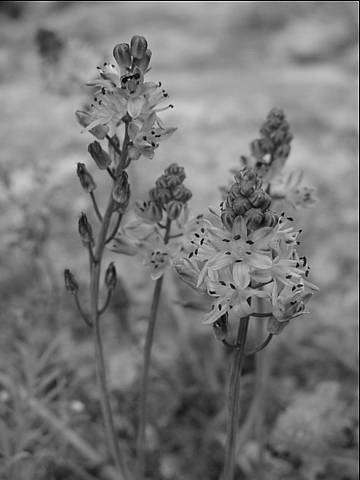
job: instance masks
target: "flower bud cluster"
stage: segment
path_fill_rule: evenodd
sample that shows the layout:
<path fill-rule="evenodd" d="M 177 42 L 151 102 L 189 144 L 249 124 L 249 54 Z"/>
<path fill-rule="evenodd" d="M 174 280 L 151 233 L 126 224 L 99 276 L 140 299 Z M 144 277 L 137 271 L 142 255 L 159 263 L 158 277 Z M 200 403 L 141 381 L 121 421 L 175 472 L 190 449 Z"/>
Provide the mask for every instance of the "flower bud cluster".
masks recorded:
<path fill-rule="evenodd" d="M 144 77 L 148 71 L 151 57 L 151 51 L 148 47 L 147 41 L 143 36 L 135 35 L 131 40 L 130 44 L 122 43 L 114 46 L 113 53 L 116 63 L 104 63 L 103 67 L 98 67 L 99 78 L 87 84 L 96 88 L 96 93 L 90 108 L 90 112 L 77 111 L 76 115 L 81 125 L 99 139 L 107 135 L 110 129 L 116 131 L 121 125 L 126 124 L 128 128 L 128 136 L 131 142 L 128 151 L 128 158 L 135 161 L 142 155 L 148 158 L 152 158 L 155 150 L 161 141 L 169 137 L 177 129 L 173 127 L 166 127 L 160 119 L 158 113 L 174 106 L 170 104 L 159 108 L 159 104 L 168 98 L 168 93 L 162 88 L 161 83 L 145 82 Z"/>
<path fill-rule="evenodd" d="M 290 152 L 290 146 L 293 136 L 290 130 L 290 126 L 286 119 L 283 111 L 278 108 L 273 108 L 270 112 L 265 122 L 260 130 L 261 138 L 254 140 L 251 144 L 251 151 L 253 156 L 261 163 L 271 163 L 277 159 L 286 159 Z"/>
<path fill-rule="evenodd" d="M 157 223 L 161 221 L 165 211 L 170 220 L 177 220 L 185 207 L 185 206 L 192 196 L 192 192 L 182 184 L 186 177 L 184 168 L 174 163 L 165 170 L 163 175 L 158 178 L 155 183 L 155 187 L 149 191 L 150 200 L 137 205 L 138 209 L 138 214 L 151 222 Z"/>
<path fill-rule="evenodd" d="M 235 182 L 231 187 L 227 194 L 226 198 L 222 205 L 221 218 L 224 225 L 230 232 L 237 217 L 243 217 L 247 223 L 248 229 L 252 231 L 265 226 L 272 226 L 276 224 L 278 220 L 278 216 L 269 210 L 271 202 L 271 197 L 262 189 L 262 181 L 253 168 L 244 168 L 235 175 Z"/>

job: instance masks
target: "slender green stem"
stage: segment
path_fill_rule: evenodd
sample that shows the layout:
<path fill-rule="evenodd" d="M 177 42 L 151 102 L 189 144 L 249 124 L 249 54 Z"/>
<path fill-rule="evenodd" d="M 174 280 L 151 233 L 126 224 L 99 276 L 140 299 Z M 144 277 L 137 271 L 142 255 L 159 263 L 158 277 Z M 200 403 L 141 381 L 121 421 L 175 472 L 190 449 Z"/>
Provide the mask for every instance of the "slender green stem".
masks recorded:
<path fill-rule="evenodd" d="M 117 233 L 118 230 L 122 219 L 122 215 L 120 212 L 116 212 L 117 214 L 117 219 L 113 229 L 106 241 L 106 244 L 110 243 L 113 239 Z"/>
<path fill-rule="evenodd" d="M 157 316 L 163 281 L 163 276 L 156 280 L 156 282 L 153 295 L 145 343 L 143 362 L 143 372 L 141 386 L 139 410 L 139 423 L 137 439 L 137 480 L 144 478 L 145 464 L 145 434 L 147 415 L 147 407 L 148 385 L 149 373 L 152 347 Z M 167 219 L 166 228 L 164 239 L 164 243 L 167 244 L 170 237 L 171 220 Z"/>
<path fill-rule="evenodd" d="M 103 306 L 99 311 L 99 316 L 103 315 L 107 309 L 110 303 L 112 296 L 113 290 L 108 290 L 106 299 Z"/>
<path fill-rule="evenodd" d="M 251 356 L 259 352 L 265 348 L 270 342 L 273 336 L 272 334 L 268 334 L 264 341 L 259 345 L 252 350 L 244 352 L 246 356 Z"/>
<path fill-rule="evenodd" d="M 99 208 L 97 203 L 96 198 L 93 192 L 90 192 L 90 196 L 92 200 L 93 205 L 95 213 L 99 221 L 102 222 L 102 215 Z"/>
<path fill-rule="evenodd" d="M 256 442 L 258 446 L 258 460 L 255 471 L 257 480 L 262 480 L 264 472 L 263 468 L 264 462 L 264 416 L 265 401 L 264 403 L 269 373 L 270 360 L 266 357 L 267 353 L 266 351 L 260 351 L 255 357 L 255 384 L 254 401 L 258 404 L 257 412 L 254 418 L 254 431 Z M 256 297 L 257 311 L 261 313 L 265 311 L 264 299 Z M 257 326 L 256 333 L 259 338 L 264 335 L 264 329 L 265 325 L 261 321 L 256 324 Z M 268 333 L 268 336 L 264 343 L 264 348 L 270 341 L 273 335 Z"/>
<path fill-rule="evenodd" d="M 80 315 L 86 324 L 87 326 L 91 327 L 92 325 L 87 315 L 84 311 L 82 307 L 78 296 L 78 292 L 75 292 L 74 296 L 75 298 L 75 303 L 79 313 L 80 313 Z"/>
<path fill-rule="evenodd" d="M 109 228 L 114 210 L 114 201 L 110 193 L 108 204 L 102 219 L 101 227 L 98 236 L 95 251 L 90 257 L 90 270 L 91 280 L 90 285 L 91 307 L 91 321 L 93 328 L 93 336 L 95 351 L 95 358 L 97 378 L 100 394 L 100 400 L 107 441 L 111 454 L 119 475 L 119 480 L 130 480 L 130 475 L 125 460 L 119 448 L 110 401 L 110 395 L 107 382 L 104 354 L 100 327 L 99 300 L 99 289 L 101 268 L 101 264 Z M 125 136 L 122 154 L 125 158 L 127 154 L 127 144 L 128 140 L 127 129 L 127 125 L 125 125 Z"/>
<path fill-rule="evenodd" d="M 227 433 L 225 457 L 224 467 L 223 480 L 234 480 L 235 466 L 235 459 L 236 439 L 239 421 L 240 405 L 239 399 L 241 374 L 245 355 L 245 347 L 249 321 L 249 317 L 245 317 L 240 319 L 237 335 L 236 343 L 238 347 L 233 354 L 229 388 L 228 405 L 228 416 Z"/>

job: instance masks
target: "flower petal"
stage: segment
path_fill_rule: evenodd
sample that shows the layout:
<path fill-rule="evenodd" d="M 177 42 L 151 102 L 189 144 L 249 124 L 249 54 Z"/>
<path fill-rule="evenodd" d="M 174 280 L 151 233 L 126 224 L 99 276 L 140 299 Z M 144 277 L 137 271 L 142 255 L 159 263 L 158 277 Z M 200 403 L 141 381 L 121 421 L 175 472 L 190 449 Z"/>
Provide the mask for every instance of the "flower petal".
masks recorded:
<path fill-rule="evenodd" d="M 130 116 L 134 119 L 136 119 L 140 114 L 144 105 L 145 101 L 144 97 L 140 96 L 130 96 L 130 97 L 127 104 L 127 109 Z"/>
<path fill-rule="evenodd" d="M 253 252 L 249 255 L 247 259 L 247 263 L 255 268 L 262 269 L 267 269 L 271 267 L 272 266 L 272 262 L 271 258 L 265 255 L 259 253 Z"/>
<path fill-rule="evenodd" d="M 220 252 L 211 259 L 208 263 L 208 267 L 214 270 L 219 270 L 227 266 L 233 264 L 234 260 L 231 255 L 227 255 L 221 252 Z"/>
<path fill-rule="evenodd" d="M 249 284 L 250 282 L 249 265 L 243 262 L 238 262 L 240 263 L 235 263 L 232 270 L 234 282 L 237 287 L 242 288 L 246 288 Z"/>

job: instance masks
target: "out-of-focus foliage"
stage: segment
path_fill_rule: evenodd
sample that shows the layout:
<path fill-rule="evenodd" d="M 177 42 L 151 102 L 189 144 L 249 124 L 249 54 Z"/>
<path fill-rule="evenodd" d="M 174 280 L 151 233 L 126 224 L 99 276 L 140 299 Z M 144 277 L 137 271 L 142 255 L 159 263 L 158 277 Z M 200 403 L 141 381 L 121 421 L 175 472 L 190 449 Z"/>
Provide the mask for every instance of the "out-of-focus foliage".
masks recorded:
<path fill-rule="evenodd" d="M 283 107 L 295 134 L 287 172 L 301 168 L 305 173 L 306 183 L 318 189 L 319 202 L 313 209 L 299 213 L 299 224 L 304 229 L 302 254 L 312 257 L 313 280 L 322 290 L 312 305 L 313 313 L 290 327 L 268 350 L 273 375 L 265 393 L 264 463 L 269 480 L 357 479 L 354 463 L 357 445 L 356 391 L 357 329 L 357 138 L 356 101 L 357 7 L 355 2 L 191 2 L 187 3 L 103 2 L 0 2 L 0 96 L 2 116 L 0 160 L 1 180 L 0 204 L 1 260 L 0 286 L 2 301 L 0 316 L 0 470 L 3 477 L 16 474 L 16 480 L 83 479 L 84 472 L 102 478 L 99 470 L 70 447 L 63 435 L 54 432 L 34 414 L 22 392 L 31 390 L 37 400 L 101 452 L 104 446 L 91 360 L 91 343 L 76 312 L 59 287 L 64 266 L 69 265 L 84 273 L 79 279 L 81 294 L 87 296 L 86 273 L 88 266 L 74 227 L 80 210 L 90 215 L 90 206 L 77 182 L 76 163 L 88 161 L 86 134 L 81 135 L 73 113 L 81 102 L 87 102 L 92 89 L 81 87 L 115 44 L 137 33 L 145 35 L 152 44 L 154 69 L 165 82 L 176 107 L 170 115 L 179 129 L 150 165 L 139 162 L 130 169 L 133 200 L 140 199 L 170 162 L 185 165 L 189 187 L 194 192 L 190 205 L 195 214 L 221 202 L 219 186 L 226 184 L 241 155 L 247 155 L 249 146 L 271 106 Z M 168 282 L 157 330 L 151 379 L 148 477 L 155 480 L 205 479 L 218 480 L 221 469 L 224 440 L 227 354 L 200 322 L 207 301 L 183 285 Z M 119 283 L 109 315 L 103 320 L 117 430 L 121 441 L 132 454 L 136 428 L 136 408 L 143 336 L 146 326 L 151 288 L 140 265 L 134 269 L 133 259 L 116 259 L 120 278 L 126 276 L 127 290 Z M 258 449 L 256 435 L 250 432 L 239 455 L 237 479 L 254 478 Z M 242 421 L 246 422 L 254 388 L 254 360 L 250 358 L 245 363 Z M 39 30 L 54 32 L 58 53 L 43 61 L 36 40 Z M 90 171 L 96 177 L 96 165 Z"/>

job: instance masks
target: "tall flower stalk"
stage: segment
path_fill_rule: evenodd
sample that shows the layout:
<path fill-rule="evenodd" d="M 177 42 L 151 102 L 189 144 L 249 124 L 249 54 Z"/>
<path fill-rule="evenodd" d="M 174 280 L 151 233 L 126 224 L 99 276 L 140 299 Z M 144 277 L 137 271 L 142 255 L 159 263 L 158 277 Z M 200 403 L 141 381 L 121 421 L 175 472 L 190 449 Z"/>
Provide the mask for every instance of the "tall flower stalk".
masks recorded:
<path fill-rule="evenodd" d="M 139 407 L 139 420 L 137 440 L 137 470 L 139 478 L 143 478 L 145 466 L 145 435 L 147 416 L 147 402 L 150 364 L 151 360 L 151 354 L 154 336 L 155 326 L 157 318 L 164 277 L 163 275 L 156 280 L 152 300 L 144 348 L 142 377 L 141 384 Z M 166 224 L 166 228 L 164 238 L 164 246 L 168 243 L 170 235 L 171 221 L 168 217 Z"/>
<path fill-rule="evenodd" d="M 228 410 L 227 433 L 223 476 L 224 480 L 230 479 L 234 479 L 235 463 L 236 441 L 240 412 L 240 402 L 239 398 L 240 390 L 240 384 L 243 365 L 245 357 L 245 347 L 249 323 L 249 317 L 244 317 L 239 320 L 238 330 L 236 340 L 236 346 L 233 353 L 232 363 L 230 377 L 228 399 Z"/>
<path fill-rule="evenodd" d="M 136 218 L 124 225 L 123 229 L 118 234 L 112 247 L 113 251 L 125 254 L 139 254 L 149 269 L 151 278 L 155 281 L 155 285 L 150 310 L 144 350 L 142 377 L 140 391 L 138 433 L 137 438 L 137 474 L 139 479 L 144 477 L 145 469 L 145 435 L 147 419 L 147 407 L 148 389 L 151 355 L 155 329 L 163 283 L 163 275 L 171 265 L 172 259 L 180 247 L 183 230 L 187 220 L 188 202 L 192 196 L 191 192 L 183 183 L 186 177 L 184 169 L 175 163 L 168 166 L 160 177 L 155 181 L 155 185 L 149 192 L 149 197 L 146 201 L 138 202 L 135 210 Z M 171 234 L 172 224 L 178 229 L 178 233 Z"/>
<path fill-rule="evenodd" d="M 100 280 L 102 263 L 106 245 L 113 241 L 119 229 L 130 199 L 130 187 L 126 170 L 132 161 L 138 160 L 142 156 L 152 158 L 161 141 L 171 135 L 177 129 L 165 127 L 157 113 L 170 107 L 157 107 L 168 96 L 159 83 L 145 82 L 144 77 L 147 72 L 152 54 L 144 37 L 136 35 L 131 40 L 130 45 L 125 43 L 116 45 L 112 51 L 117 65 L 107 63 L 98 68 L 99 78 L 90 83 L 96 92 L 89 110 L 76 112 L 79 123 L 97 139 L 88 146 L 88 151 L 98 168 L 110 175 L 111 183 L 107 205 L 103 214 L 95 196 L 96 182 L 83 163 L 77 164 L 77 173 L 82 187 L 90 196 L 95 215 L 100 224 L 96 240 L 93 233 L 93 229 L 86 215 L 82 213 L 78 222 L 79 233 L 84 246 L 88 250 L 90 269 L 90 300 L 89 313 L 84 309 L 79 298 L 79 285 L 70 270 L 65 270 L 65 285 L 68 291 L 73 294 L 78 311 L 88 327 L 92 330 L 95 354 L 95 364 L 102 412 L 108 448 L 121 480 L 131 480 L 133 476 L 128 467 L 124 452 L 120 449 L 115 427 L 106 373 L 106 369 L 101 329 L 101 318 L 109 306 L 117 281 L 117 276 L 114 264 L 110 263 L 105 273 L 104 283 L 107 291 L 105 303 L 100 306 Z M 108 141 L 108 152 L 103 148 L 100 141 Z M 122 145 L 120 140 L 123 136 Z"/>
<path fill-rule="evenodd" d="M 228 190 L 221 205 L 219 214 L 213 210 L 203 217 L 187 248 L 175 264 L 176 271 L 186 282 L 208 294 L 213 300 L 210 311 L 206 314 L 204 323 L 212 325 L 216 337 L 233 350 L 232 363 L 229 385 L 227 434 L 223 477 L 222 480 L 234 480 L 236 441 L 239 419 L 239 403 L 241 371 L 245 355 L 252 355 L 265 348 L 274 336 L 280 333 L 290 320 L 305 313 L 305 306 L 318 287 L 308 281 L 309 269 L 306 257 L 299 257 L 297 250 L 301 231 L 292 227 L 293 218 L 273 211 L 273 199 L 269 193 L 269 185 L 260 175 L 257 167 L 249 165 L 235 173 L 234 182 Z M 245 351 L 247 329 L 250 320 L 260 321 L 267 318 L 267 335 L 253 351 Z M 287 156 L 290 148 L 278 149 L 278 142 L 274 154 Z M 235 339 L 233 332 L 240 319 Z M 288 128 L 285 128 L 286 139 L 289 140 Z M 271 173 L 270 164 L 264 171 Z"/>

